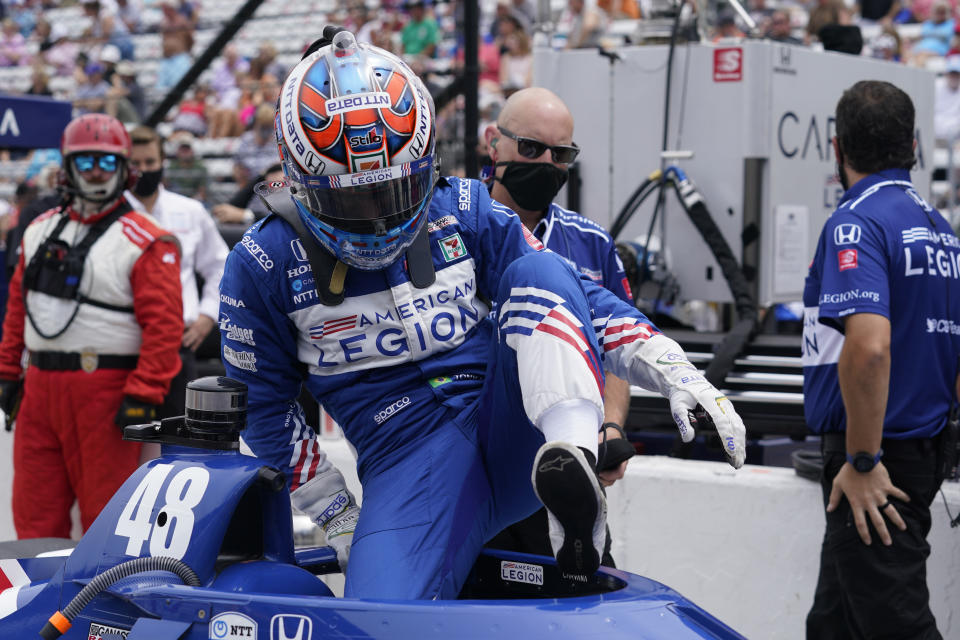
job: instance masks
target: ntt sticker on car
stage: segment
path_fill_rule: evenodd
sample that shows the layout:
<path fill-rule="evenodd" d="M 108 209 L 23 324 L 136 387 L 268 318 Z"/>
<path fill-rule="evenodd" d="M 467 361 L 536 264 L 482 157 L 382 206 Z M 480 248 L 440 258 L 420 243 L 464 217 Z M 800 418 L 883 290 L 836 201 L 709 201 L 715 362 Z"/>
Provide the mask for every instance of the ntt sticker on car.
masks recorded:
<path fill-rule="evenodd" d="M 212 640 L 257 640 L 257 624 L 253 619 L 243 614 L 235 612 L 228 612 L 217 615 L 210 620 L 208 637 Z"/>
<path fill-rule="evenodd" d="M 506 581 L 510 581 L 536 585 L 544 585 L 543 568 L 541 565 L 530 564 L 507 561 L 501 561 L 501 578 Z"/>

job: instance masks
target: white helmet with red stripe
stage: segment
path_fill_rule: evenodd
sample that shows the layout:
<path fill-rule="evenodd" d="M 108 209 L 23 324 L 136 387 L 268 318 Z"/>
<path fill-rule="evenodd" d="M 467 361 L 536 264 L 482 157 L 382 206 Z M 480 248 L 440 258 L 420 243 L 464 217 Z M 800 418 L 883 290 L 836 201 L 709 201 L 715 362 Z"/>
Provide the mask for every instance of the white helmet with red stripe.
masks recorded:
<path fill-rule="evenodd" d="M 343 30 L 334 36 L 331 43 L 302 59 L 285 80 L 279 100 L 276 125 L 280 153 L 292 197 L 307 228 L 321 245 L 346 264 L 368 270 L 383 268 L 398 259 L 423 227 L 436 178 L 434 114 L 433 100 L 418 77 L 397 56 L 376 47 L 357 43 L 352 33 Z"/>

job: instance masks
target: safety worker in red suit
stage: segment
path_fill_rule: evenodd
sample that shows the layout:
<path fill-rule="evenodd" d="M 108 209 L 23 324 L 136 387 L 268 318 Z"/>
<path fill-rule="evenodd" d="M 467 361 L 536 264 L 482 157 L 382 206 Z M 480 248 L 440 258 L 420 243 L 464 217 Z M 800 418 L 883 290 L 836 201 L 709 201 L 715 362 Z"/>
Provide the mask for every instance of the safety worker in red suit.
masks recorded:
<path fill-rule="evenodd" d="M 70 537 L 72 504 L 77 500 L 83 529 L 88 528 L 116 490 L 138 466 L 140 444 L 121 440 L 123 426 L 151 421 L 181 363 L 178 355 L 183 329 L 179 248 L 175 239 L 149 216 L 134 211 L 122 193 L 136 182 L 137 174 L 130 166 L 131 139 L 120 121 L 102 114 L 86 114 L 68 123 L 61 140 L 63 204 L 38 217 L 24 232 L 19 262 L 12 278 L 0 352 L 0 406 L 11 420 L 16 415 L 14 438 L 13 516 L 18 538 Z"/>

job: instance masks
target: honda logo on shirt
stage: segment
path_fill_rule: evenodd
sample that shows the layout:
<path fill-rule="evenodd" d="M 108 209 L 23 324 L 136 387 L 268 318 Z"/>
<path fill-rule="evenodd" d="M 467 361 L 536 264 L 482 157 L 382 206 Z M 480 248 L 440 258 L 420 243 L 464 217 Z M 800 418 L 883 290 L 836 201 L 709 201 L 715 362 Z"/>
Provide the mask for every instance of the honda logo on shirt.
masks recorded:
<path fill-rule="evenodd" d="M 851 244 L 855 244 L 859 243 L 861 236 L 861 229 L 859 225 L 846 223 L 838 225 L 834 231 L 834 241 L 836 245 Z"/>
<path fill-rule="evenodd" d="M 301 615 L 285 614 L 273 616 L 271 623 L 271 627 L 270 640 L 311 640 L 312 630 L 312 622 L 310 618 Z"/>

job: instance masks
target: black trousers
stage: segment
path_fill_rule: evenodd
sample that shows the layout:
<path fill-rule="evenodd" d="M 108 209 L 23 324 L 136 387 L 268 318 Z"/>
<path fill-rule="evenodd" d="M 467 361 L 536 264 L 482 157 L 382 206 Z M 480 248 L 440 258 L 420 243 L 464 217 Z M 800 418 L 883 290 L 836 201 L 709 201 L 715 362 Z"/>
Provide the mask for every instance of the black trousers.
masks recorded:
<path fill-rule="evenodd" d="M 821 552 L 819 577 L 814 602 L 806 621 L 807 640 L 862 639 L 866 640 L 895 639 L 924 640 L 941 638 L 929 605 L 929 594 L 926 579 L 926 562 L 930 552 L 927 536 L 931 527 L 930 506 L 942 481 L 937 472 L 937 439 L 899 441 L 884 439 L 882 446 L 884 453 L 883 462 L 894 485 L 910 495 L 910 503 L 890 499 L 908 527 L 902 532 L 887 519 L 887 525 L 893 544 L 888 547 L 882 544 L 872 524 L 870 524 L 872 544 L 867 546 L 859 538 L 849 504 L 844 497 L 835 512 L 826 514 L 826 529 Z M 826 445 L 824 449 L 824 471 L 821 480 L 824 504 L 828 503 L 833 480 L 846 460 L 842 447 Z"/>
<path fill-rule="evenodd" d="M 197 377 L 196 359 L 194 351 L 182 347 L 179 353 L 182 365 L 180 372 L 173 378 L 169 391 L 159 412 L 160 419 L 185 415 L 185 388 L 187 383 Z"/>

